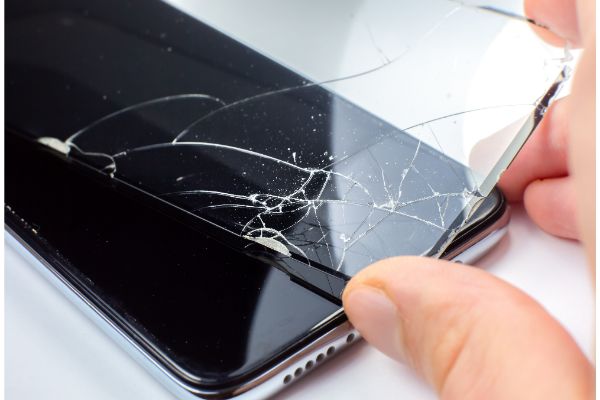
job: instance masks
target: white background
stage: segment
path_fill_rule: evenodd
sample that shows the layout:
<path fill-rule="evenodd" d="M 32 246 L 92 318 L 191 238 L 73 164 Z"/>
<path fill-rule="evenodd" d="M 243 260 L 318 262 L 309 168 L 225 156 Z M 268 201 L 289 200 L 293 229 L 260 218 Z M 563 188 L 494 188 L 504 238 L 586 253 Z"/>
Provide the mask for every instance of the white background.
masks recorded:
<path fill-rule="evenodd" d="M 7 400 L 52 399 L 72 400 L 139 399 L 175 399 L 171 395 L 80 312 L 13 250 L 7 245 L 5 278 L 6 304 L 6 396 Z M 593 329 L 593 296 L 588 270 L 581 246 L 575 242 L 558 239 L 543 233 L 530 220 L 518 206 L 514 211 L 508 236 L 481 261 L 478 265 L 518 286 L 535 298 L 566 327 L 589 357 L 592 353 Z M 434 399 L 434 395 L 413 373 L 361 342 L 309 374 L 280 394 L 280 399 L 352 399 L 379 398 Z"/>

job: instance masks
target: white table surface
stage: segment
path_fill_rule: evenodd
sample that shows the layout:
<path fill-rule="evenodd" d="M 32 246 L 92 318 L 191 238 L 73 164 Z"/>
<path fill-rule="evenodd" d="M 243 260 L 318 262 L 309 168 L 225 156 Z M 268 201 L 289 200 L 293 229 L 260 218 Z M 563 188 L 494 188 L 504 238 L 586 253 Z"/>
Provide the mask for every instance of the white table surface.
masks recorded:
<path fill-rule="evenodd" d="M 6 246 L 5 260 L 6 330 L 5 342 L 6 360 L 5 394 L 8 400 L 51 399 L 71 400 L 130 399 L 174 399 L 171 395 L 40 275 L 10 247 Z M 478 264 L 482 267 L 521 288 L 536 299 L 565 326 L 590 358 L 593 348 L 593 294 L 589 279 L 589 273 L 581 246 L 574 242 L 554 238 L 540 231 L 528 218 L 520 207 L 515 207 L 508 236 Z M 279 398 L 294 399 L 351 399 L 378 398 L 434 399 L 435 395 L 411 371 L 387 358 L 362 341 L 289 387 Z"/>

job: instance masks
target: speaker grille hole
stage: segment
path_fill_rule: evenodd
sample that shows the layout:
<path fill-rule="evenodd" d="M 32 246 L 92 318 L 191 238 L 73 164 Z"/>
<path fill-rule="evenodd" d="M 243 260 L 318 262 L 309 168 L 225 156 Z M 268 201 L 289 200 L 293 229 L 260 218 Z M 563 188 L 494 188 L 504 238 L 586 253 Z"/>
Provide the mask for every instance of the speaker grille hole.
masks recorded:
<path fill-rule="evenodd" d="M 313 366 L 314 365 L 313 361 L 308 361 L 305 366 L 306 371 L 307 370 L 310 370 Z"/>
<path fill-rule="evenodd" d="M 335 351 L 335 347 L 333 346 L 332 346 L 328 348 L 326 353 L 328 356 L 332 355 Z"/>
<path fill-rule="evenodd" d="M 302 374 L 303 370 L 302 368 L 297 368 L 294 373 L 295 378 L 296 377 L 298 377 Z"/>
<path fill-rule="evenodd" d="M 346 341 L 347 343 L 351 343 L 355 338 L 355 335 L 353 334 L 349 334 L 347 337 Z"/>
<path fill-rule="evenodd" d="M 325 358 L 324 354 L 320 353 L 322 354 L 318 354 L 317 358 L 316 356 L 316 361 L 319 362 L 320 362 Z"/>
<path fill-rule="evenodd" d="M 290 375 L 286 375 L 284 378 L 283 382 L 284 384 L 288 384 L 292 379 L 292 376 Z"/>

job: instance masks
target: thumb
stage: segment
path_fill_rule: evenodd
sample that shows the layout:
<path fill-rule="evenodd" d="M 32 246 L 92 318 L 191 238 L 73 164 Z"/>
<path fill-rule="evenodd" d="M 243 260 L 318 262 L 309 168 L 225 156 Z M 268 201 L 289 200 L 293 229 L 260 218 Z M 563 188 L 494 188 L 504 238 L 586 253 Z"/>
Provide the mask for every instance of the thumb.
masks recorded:
<path fill-rule="evenodd" d="M 343 296 L 345 310 L 352 324 L 359 330 L 366 340 L 392 358 L 405 361 L 425 377 L 444 399 L 551 399 L 569 399 L 592 398 L 594 390 L 593 368 L 569 335 L 539 304 L 519 290 L 481 270 L 440 260 L 415 257 L 398 257 L 379 262 L 363 270 L 349 282 Z"/>

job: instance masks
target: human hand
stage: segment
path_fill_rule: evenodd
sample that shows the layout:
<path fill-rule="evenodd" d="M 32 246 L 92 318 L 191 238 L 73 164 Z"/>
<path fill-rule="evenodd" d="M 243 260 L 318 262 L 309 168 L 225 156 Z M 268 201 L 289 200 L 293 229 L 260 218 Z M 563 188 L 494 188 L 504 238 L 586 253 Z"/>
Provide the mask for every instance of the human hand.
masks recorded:
<path fill-rule="evenodd" d="M 569 335 L 539 304 L 518 289 L 479 269 L 438 260 L 415 257 L 399 257 L 378 262 L 362 271 L 350 281 L 343 296 L 345 310 L 350 320 L 367 341 L 391 357 L 406 362 L 425 377 L 444 399 L 485 399 L 544 398 L 571 399 L 592 398 L 594 391 L 594 369 Z M 595 5 L 593 1 L 555 0 L 527 0 L 526 5 L 527 14 L 570 41 L 585 48 L 574 78 L 571 96 L 555 104 L 500 184 L 513 202 L 523 198 L 528 214 L 544 229 L 559 236 L 582 239 L 593 270 L 595 263 L 595 178 L 594 174 L 595 124 Z M 540 33 L 547 40 L 559 44 L 558 36 Z"/>
<path fill-rule="evenodd" d="M 591 242 L 594 230 L 595 212 L 594 189 L 595 185 L 594 164 L 595 132 L 595 20 L 595 3 L 591 1 L 559 0 L 527 0 L 525 4 L 527 15 L 550 28 L 549 30 L 536 28 L 537 33 L 551 43 L 564 46 L 566 42 L 551 31 L 567 39 L 570 45 L 578 47 L 583 45 L 584 51 L 575 75 L 571 96 L 553 103 L 535 133 L 503 176 L 499 184 L 510 201 L 522 201 L 532 220 L 549 233 L 566 238 L 584 240 L 590 261 L 594 265 L 595 258 L 593 252 L 595 247 Z"/>

